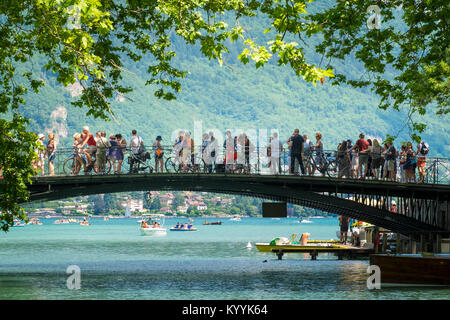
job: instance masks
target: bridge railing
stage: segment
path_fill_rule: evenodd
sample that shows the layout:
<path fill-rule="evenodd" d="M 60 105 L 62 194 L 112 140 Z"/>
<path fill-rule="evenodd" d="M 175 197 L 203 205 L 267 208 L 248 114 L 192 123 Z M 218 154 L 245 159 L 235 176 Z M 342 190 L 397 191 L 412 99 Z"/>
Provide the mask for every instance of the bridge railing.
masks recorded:
<path fill-rule="evenodd" d="M 256 147 L 249 150 L 236 150 L 216 149 L 215 153 L 199 146 L 193 150 L 163 146 L 163 153 L 162 158 L 163 172 L 174 173 L 214 173 L 237 174 L 275 174 L 286 175 L 290 174 L 291 157 L 289 149 L 284 149 L 279 152 L 279 157 L 271 158 L 266 148 Z M 54 169 L 54 175 L 118 174 L 141 173 L 149 173 L 156 172 L 155 154 L 151 147 L 147 147 L 147 157 L 135 156 L 130 148 L 122 149 L 123 160 L 118 160 L 107 154 L 107 157 L 104 170 L 99 170 L 97 163 L 90 167 L 87 162 L 87 158 L 82 150 L 75 151 L 71 148 L 57 148 L 53 161 Z M 306 176 L 323 176 L 331 178 L 357 179 L 352 173 L 354 169 L 350 161 L 341 161 L 337 159 L 337 150 L 325 150 L 321 152 L 312 151 L 302 155 L 302 162 Z M 450 184 L 450 158 L 437 158 L 427 157 L 426 162 L 424 183 L 437 184 Z M 396 165 L 396 181 L 401 183 L 401 168 L 397 158 Z M 44 175 L 50 175 L 48 158 L 45 159 Z M 296 159 L 294 172 L 301 172 L 300 164 Z M 275 160 L 279 159 L 279 164 L 271 163 Z M 39 170 L 36 175 L 43 175 Z M 376 179 L 372 175 L 368 179 Z M 380 171 L 384 172 L 381 166 Z M 416 175 L 419 176 L 416 168 Z"/>

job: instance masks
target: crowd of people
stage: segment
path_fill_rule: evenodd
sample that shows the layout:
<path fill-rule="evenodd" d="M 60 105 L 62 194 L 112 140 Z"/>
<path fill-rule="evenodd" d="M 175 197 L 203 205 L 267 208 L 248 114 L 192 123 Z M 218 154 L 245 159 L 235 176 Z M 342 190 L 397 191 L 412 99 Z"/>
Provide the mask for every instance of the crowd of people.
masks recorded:
<path fill-rule="evenodd" d="M 334 152 L 338 178 L 369 179 L 380 179 L 396 181 L 399 173 L 401 182 L 424 182 L 426 158 L 430 147 L 423 141 L 414 148 L 412 142 L 406 142 L 398 151 L 390 140 L 382 144 L 376 139 L 366 139 L 362 132 L 354 145 L 350 139 L 342 141 Z M 192 169 L 199 172 L 201 163 L 205 172 L 251 173 L 250 158 L 257 148 L 245 133 L 233 136 L 231 131 L 227 131 L 223 147 L 223 158 L 219 159 L 220 148 L 213 132 L 203 133 L 201 146 L 196 147 L 189 131 L 179 131 L 178 136 L 173 143 L 171 153 L 178 159 L 177 164 L 180 170 L 186 172 Z M 86 125 L 81 132 L 73 135 L 73 156 L 76 161 L 72 172 L 78 174 L 82 168 L 85 173 L 93 171 L 98 174 L 105 173 L 107 161 L 111 164 L 113 172 L 118 174 L 122 173 L 122 166 L 127 148 L 131 151 L 129 161 L 131 173 L 137 172 L 140 163 L 151 158 L 145 147 L 143 139 L 138 135 L 136 130 L 132 130 L 129 145 L 121 134 L 110 135 L 107 140 L 105 131 L 99 131 L 93 134 Z M 313 175 L 318 171 L 324 174 L 326 159 L 321 132 L 315 133 L 315 142 L 310 141 L 307 134 L 300 134 L 300 129 L 295 129 L 290 137 L 286 140 L 287 150 L 275 131 L 270 138 L 268 145 L 265 146 L 268 166 L 272 174 L 281 174 L 283 164 L 287 165 L 290 174 Z M 47 143 L 44 147 L 45 138 L 44 134 L 39 134 L 38 141 L 43 147 L 36 150 L 38 157 L 33 166 L 44 175 L 44 159 L 47 158 L 50 175 L 54 175 L 54 162 L 56 149 L 55 134 L 49 133 Z M 155 172 L 164 172 L 164 149 L 161 136 L 157 136 L 151 147 Z M 416 181 L 416 168 L 419 174 L 418 181 Z"/>
<path fill-rule="evenodd" d="M 399 182 L 410 183 L 423 183 L 426 175 L 425 171 L 426 157 L 429 151 L 429 146 L 426 142 L 422 141 L 414 148 L 412 142 L 401 145 L 400 150 L 396 149 L 392 141 L 387 141 L 382 146 L 377 139 L 365 139 L 365 135 L 361 133 L 358 139 L 353 146 L 351 140 L 342 141 L 337 148 L 337 157 L 338 177 L 341 178 L 380 179 L 396 181 L 399 173 Z M 416 181 L 416 168 L 420 178 Z"/>

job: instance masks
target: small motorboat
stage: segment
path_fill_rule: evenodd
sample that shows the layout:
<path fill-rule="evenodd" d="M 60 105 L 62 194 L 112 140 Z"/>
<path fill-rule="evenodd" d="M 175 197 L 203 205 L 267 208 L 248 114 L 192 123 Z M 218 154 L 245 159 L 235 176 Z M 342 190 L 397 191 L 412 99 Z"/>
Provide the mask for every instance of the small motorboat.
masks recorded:
<path fill-rule="evenodd" d="M 79 223 L 80 225 L 85 226 L 90 226 L 90 224 L 88 220 L 85 219 Z"/>
<path fill-rule="evenodd" d="M 69 220 L 61 219 L 59 220 L 57 220 L 53 223 L 56 224 L 69 224 L 70 222 Z"/>
<path fill-rule="evenodd" d="M 309 216 L 307 219 L 305 219 L 299 218 L 301 219 L 297 222 L 300 223 L 313 223 L 313 222 L 309 220 Z"/>
<path fill-rule="evenodd" d="M 207 222 L 205 219 L 205 223 L 204 221 L 203 225 L 221 225 L 222 223 L 221 221 L 215 222 Z"/>
<path fill-rule="evenodd" d="M 24 227 L 25 225 L 25 224 L 18 220 L 14 220 L 14 224 L 13 227 Z"/>
<path fill-rule="evenodd" d="M 38 218 L 32 218 L 28 223 L 28 224 L 35 225 L 42 225 L 42 221 L 41 223 Z"/>
<path fill-rule="evenodd" d="M 146 236 L 165 236 L 167 235 L 167 231 L 165 228 L 159 227 L 152 227 L 148 226 L 148 227 L 140 227 L 141 235 Z"/>
<path fill-rule="evenodd" d="M 239 217 L 234 217 L 229 220 L 231 221 L 241 221 L 241 218 Z"/>

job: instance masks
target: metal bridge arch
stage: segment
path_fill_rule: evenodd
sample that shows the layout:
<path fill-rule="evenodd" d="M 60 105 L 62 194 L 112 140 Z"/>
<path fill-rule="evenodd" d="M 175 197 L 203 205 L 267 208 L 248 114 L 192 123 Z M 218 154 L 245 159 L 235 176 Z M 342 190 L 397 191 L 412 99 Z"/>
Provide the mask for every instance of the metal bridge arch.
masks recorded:
<path fill-rule="evenodd" d="M 209 174 L 169 174 L 112 175 L 102 176 L 77 176 L 35 177 L 32 184 L 28 186 L 30 191 L 30 201 L 46 201 L 93 194 L 135 191 L 198 191 L 242 195 L 292 203 L 336 214 L 343 214 L 405 235 L 435 232 L 441 233 L 450 232 L 448 203 L 450 199 L 450 186 L 440 185 L 407 186 L 396 183 L 365 181 L 353 181 L 315 177 Z M 396 198 L 402 213 L 389 212 L 387 203 Z"/>

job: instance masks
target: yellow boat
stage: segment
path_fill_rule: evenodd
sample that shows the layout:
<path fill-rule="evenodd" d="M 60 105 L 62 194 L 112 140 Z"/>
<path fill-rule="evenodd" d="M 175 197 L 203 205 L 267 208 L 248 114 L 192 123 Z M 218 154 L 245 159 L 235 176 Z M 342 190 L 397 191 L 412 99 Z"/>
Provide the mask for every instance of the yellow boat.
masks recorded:
<path fill-rule="evenodd" d="M 348 247 L 340 244 L 340 242 L 336 240 L 307 240 L 307 236 L 303 233 L 299 240 L 300 241 L 294 241 L 297 235 L 298 234 L 293 234 L 290 240 L 282 237 L 273 239 L 270 243 L 255 243 L 257 250 L 261 252 L 273 252 L 273 250 L 299 249 L 317 250 L 319 251 L 325 249 L 329 250 L 334 249 L 340 250 L 341 249 L 347 249 Z"/>

